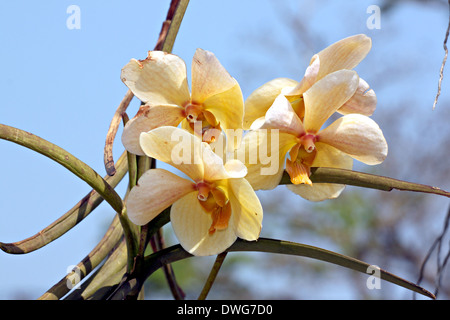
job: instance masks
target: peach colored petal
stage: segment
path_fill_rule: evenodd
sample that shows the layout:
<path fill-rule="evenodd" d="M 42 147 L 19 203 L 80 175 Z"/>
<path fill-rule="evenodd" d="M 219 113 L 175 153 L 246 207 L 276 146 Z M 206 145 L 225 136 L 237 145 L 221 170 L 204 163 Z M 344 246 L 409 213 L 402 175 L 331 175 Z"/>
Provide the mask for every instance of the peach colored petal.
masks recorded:
<path fill-rule="evenodd" d="M 192 181 L 182 178 L 170 172 L 163 169 L 153 169 L 145 172 L 139 180 L 137 185 L 133 187 L 129 194 L 126 202 L 127 210 L 127 215 L 132 222 L 138 225 L 144 225 L 152 220 L 165 209 L 171 205 L 176 201 L 191 192 L 195 195 L 195 187 Z"/>
<path fill-rule="evenodd" d="M 308 133 L 317 133 L 326 120 L 340 107 L 353 96 L 359 84 L 359 77 L 355 71 L 347 70 L 340 70 L 328 75 L 314 84 L 310 89 L 303 94 L 305 106 L 305 116 L 303 122 L 305 129 Z"/>
<path fill-rule="evenodd" d="M 182 106 L 190 101 L 190 96 L 189 89 L 186 77 L 186 66 L 183 60 L 177 56 L 160 51 L 150 51 L 147 58 L 143 60 L 132 59 L 122 70 L 121 75 L 121 79 L 133 93 L 137 97 L 145 103 L 149 103 L 152 105 L 159 105 L 172 104 Z"/>
<path fill-rule="evenodd" d="M 317 54 L 312 57 L 310 64 L 306 70 L 304 76 L 298 85 L 294 88 L 290 90 L 285 92 L 286 97 L 294 96 L 303 94 L 305 92 L 318 80 L 317 77 L 319 72 L 320 66 L 320 58 Z"/>
<path fill-rule="evenodd" d="M 277 187 L 280 181 L 284 170 L 284 165 L 287 152 L 298 142 L 296 137 L 290 134 L 280 132 L 277 130 L 268 130 L 262 129 L 248 132 L 244 137 L 242 144 L 236 153 L 237 159 L 241 160 L 247 166 L 248 172 L 245 177 L 255 190 L 262 189 L 268 190 Z"/>
<path fill-rule="evenodd" d="M 245 100 L 244 119 L 244 129 L 248 130 L 252 124 L 255 120 L 264 116 L 267 111 L 273 103 L 276 97 L 281 93 L 283 88 L 290 87 L 295 87 L 298 83 L 298 81 L 286 78 L 278 78 L 270 81 L 261 86 L 251 93 L 249 97 Z"/>
<path fill-rule="evenodd" d="M 140 146 L 147 156 L 169 164 L 188 175 L 192 179 L 196 182 L 202 181 L 204 177 L 204 170 L 202 156 L 202 142 L 199 138 L 180 128 L 168 126 L 164 126 L 152 130 L 146 133 L 141 133 L 140 138 Z"/>
<path fill-rule="evenodd" d="M 139 140 L 140 134 L 161 126 L 178 126 L 184 117 L 183 113 L 183 109 L 175 105 L 165 105 L 153 106 L 143 105 L 136 116 L 128 121 L 124 128 L 122 135 L 122 142 L 125 148 L 130 152 L 139 155 L 145 155 L 139 144 Z"/>
<path fill-rule="evenodd" d="M 367 82 L 360 78 L 358 88 L 353 96 L 341 107 L 337 111 L 342 114 L 346 114 L 357 113 L 368 116 L 371 116 L 376 109 L 377 99 L 376 95 L 373 89 L 371 89 Z"/>
<path fill-rule="evenodd" d="M 363 34 L 359 34 L 345 38 L 329 46 L 318 53 L 320 60 L 320 69 L 317 78 L 318 81 L 327 75 L 338 70 L 345 69 L 353 69 L 364 59 L 371 49 L 372 43 L 370 38 Z"/>
<path fill-rule="evenodd" d="M 303 124 L 295 112 L 287 98 L 281 94 L 275 100 L 273 104 L 266 113 L 265 118 L 265 123 L 259 128 L 264 129 L 277 129 L 281 132 L 288 133 L 297 136 L 306 132 L 303 127 Z"/>
<path fill-rule="evenodd" d="M 195 52 L 192 63 L 192 102 L 198 104 L 203 104 L 206 99 L 218 94 L 229 90 L 237 84 L 237 82 L 225 69 L 213 53 L 199 48 Z"/>
<path fill-rule="evenodd" d="M 311 185 L 305 184 L 293 185 L 287 185 L 288 189 L 298 195 L 307 200 L 316 202 L 323 201 L 329 199 L 334 199 L 338 197 L 342 192 L 345 188 L 345 185 L 336 184 L 320 183 L 314 183 Z"/>
<path fill-rule="evenodd" d="M 355 159 L 370 165 L 374 165 L 383 162 L 387 155 L 388 149 L 386 141 L 380 128 L 373 120 L 366 116 L 357 114 L 349 114 L 338 119 L 329 126 L 319 133 L 319 141 L 330 145 L 341 151 L 346 153 Z"/>

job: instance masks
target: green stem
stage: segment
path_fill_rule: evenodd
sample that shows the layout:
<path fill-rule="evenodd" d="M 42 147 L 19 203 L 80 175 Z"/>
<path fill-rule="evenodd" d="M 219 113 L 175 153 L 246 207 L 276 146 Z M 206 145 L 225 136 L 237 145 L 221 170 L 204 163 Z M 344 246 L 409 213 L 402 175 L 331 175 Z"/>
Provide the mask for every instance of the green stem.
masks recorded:
<path fill-rule="evenodd" d="M 11 243 L 0 243 L 0 249 L 8 253 L 15 254 L 26 254 L 41 248 L 60 237 L 80 222 L 92 212 L 96 207 L 102 203 L 103 199 L 94 189 L 73 207 L 57 220 L 33 236 L 17 242 Z M 123 153 L 116 163 L 116 174 L 113 176 L 106 175 L 104 179 L 114 188 L 123 178 L 127 171 L 127 162 L 126 153 Z"/>
<path fill-rule="evenodd" d="M 170 20 L 170 25 L 162 45 L 162 49 L 160 50 L 170 53 L 172 52 L 174 44 L 176 38 L 182 21 L 188 5 L 190 0 L 179 0 L 176 6 L 175 11 L 172 18 L 167 20 Z M 169 13 L 168 15 L 170 15 L 170 11 Z"/>
<path fill-rule="evenodd" d="M 350 185 L 387 191 L 392 191 L 393 189 L 405 191 L 419 192 L 440 195 L 447 197 L 450 197 L 450 192 L 431 186 L 409 182 L 381 176 L 344 169 L 319 167 L 321 168 L 311 168 L 311 174 L 310 178 L 313 183 L 332 183 Z M 284 174 L 279 184 L 291 184 L 290 177 L 285 171 Z"/>
<path fill-rule="evenodd" d="M 122 199 L 111 186 L 111 185 L 89 166 L 65 150 L 56 145 L 28 132 L 2 124 L 0 124 L 0 138 L 9 141 L 16 143 L 39 153 L 55 161 L 63 166 L 87 183 L 107 201 L 116 212 L 121 213 L 123 206 Z"/>
<path fill-rule="evenodd" d="M 75 268 L 80 277 L 81 280 L 100 264 L 116 245 L 120 240 L 123 234 L 117 215 L 116 215 L 106 233 L 100 242 L 96 246 Z M 68 285 L 68 281 L 70 281 L 73 274 L 69 274 L 62 279 L 39 298 L 39 300 L 55 300 L 60 299 L 72 289 Z"/>
<path fill-rule="evenodd" d="M 227 254 L 227 252 L 221 252 L 217 257 L 206 282 L 198 298 L 198 300 L 205 300 L 213 284 L 222 265 L 224 261 Z"/>
<path fill-rule="evenodd" d="M 261 252 L 282 254 L 306 257 L 311 258 L 330 263 L 363 273 L 369 276 L 368 269 L 371 265 L 353 258 L 320 248 L 308 245 L 272 239 L 261 238 L 256 241 L 247 241 L 238 239 L 226 252 Z M 182 249 L 181 245 L 176 245 L 171 247 L 164 249 L 145 258 L 145 271 L 146 269 L 145 279 L 165 264 L 192 257 L 194 256 Z M 382 269 L 379 269 L 380 274 L 380 278 L 433 299 L 436 299 L 432 293 L 417 285 Z"/>

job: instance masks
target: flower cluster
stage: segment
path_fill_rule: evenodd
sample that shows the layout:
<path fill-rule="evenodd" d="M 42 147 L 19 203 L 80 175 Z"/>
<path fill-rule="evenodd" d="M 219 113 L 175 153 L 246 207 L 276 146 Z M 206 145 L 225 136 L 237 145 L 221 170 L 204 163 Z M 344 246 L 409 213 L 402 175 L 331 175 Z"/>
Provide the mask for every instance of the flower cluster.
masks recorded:
<path fill-rule="evenodd" d="M 311 167 L 329 167 L 351 169 L 355 159 L 371 165 L 381 163 L 387 155 L 387 143 L 378 125 L 370 118 L 376 106 L 376 96 L 365 81 L 353 70 L 364 58 L 371 49 L 371 39 L 364 35 L 356 35 L 337 42 L 313 56 L 301 82 L 285 78 L 274 79 L 257 89 L 244 101 L 238 82 L 230 75 L 211 52 L 197 48 L 192 63 L 191 91 L 188 86 L 186 66 L 178 56 L 158 51 L 151 51 L 145 60 L 131 60 L 122 70 L 122 80 L 143 103 L 135 117 L 126 124 L 122 137 L 123 144 L 129 152 L 150 157 L 169 164 L 185 174 L 186 178 L 163 169 L 151 169 L 144 173 L 130 193 L 127 202 L 128 217 L 137 225 L 146 224 L 171 205 L 170 218 L 174 231 L 184 249 L 195 255 L 212 255 L 225 251 L 238 237 L 250 241 L 257 240 L 261 231 L 263 211 L 255 190 L 276 188 L 285 169 L 293 182 L 287 188 L 309 200 L 318 201 L 337 197 L 343 191 L 344 185 L 310 182 Z M 336 113 L 343 115 L 323 129 L 324 124 Z M 228 148 L 222 147 L 225 139 Z M 248 130 L 244 137 L 241 130 Z M 267 158 L 272 163 L 269 169 Z"/>

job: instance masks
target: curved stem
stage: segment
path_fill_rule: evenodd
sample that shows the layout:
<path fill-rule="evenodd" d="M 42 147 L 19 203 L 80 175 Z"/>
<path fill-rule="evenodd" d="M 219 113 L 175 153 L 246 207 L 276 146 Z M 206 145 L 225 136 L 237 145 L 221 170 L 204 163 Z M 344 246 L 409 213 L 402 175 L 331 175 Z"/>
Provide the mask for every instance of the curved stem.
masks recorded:
<path fill-rule="evenodd" d="M 116 212 L 121 213 L 123 206 L 122 199 L 111 186 L 111 185 L 89 166 L 62 148 L 44 139 L 25 131 L 2 124 L 0 124 L 0 139 L 2 139 L 16 143 L 39 153 L 55 161 L 63 166 L 87 183 L 103 197 L 111 206 Z"/>
<path fill-rule="evenodd" d="M 215 262 L 206 282 L 198 298 L 198 300 L 205 300 L 213 284 L 222 265 L 224 261 L 227 254 L 227 252 L 221 252 L 216 258 Z"/>
<path fill-rule="evenodd" d="M 450 197 L 450 192 L 431 186 L 404 181 L 382 176 L 349 170 L 344 169 L 319 167 L 320 168 L 311 168 L 311 174 L 310 178 L 313 183 L 332 183 L 350 185 L 387 191 L 397 190 L 417 192 L 427 193 L 445 196 L 446 197 Z M 279 184 L 291 184 L 290 177 L 285 171 Z"/>
<path fill-rule="evenodd" d="M 79 276 L 78 282 L 85 277 L 95 268 L 100 264 L 116 245 L 119 241 L 123 234 L 117 214 L 103 238 L 89 254 L 74 268 L 74 272 L 68 275 L 63 278 L 39 298 L 39 300 L 55 300 L 60 299 L 69 292 L 73 288 L 67 284 L 72 283 L 72 279 L 75 274 Z"/>
<path fill-rule="evenodd" d="M 92 212 L 96 207 L 102 203 L 103 199 L 94 189 L 73 207 L 57 220 L 33 236 L 17 242 L 11 243 L 0 243 L 0 249 L 11 254 L 25 254 L 41 248 L 51 242 L 57 239 L 68 231 L 80 222 Z M 123 153 L 116 163 L 117 173 L 113 176 L 106 176 L 104 179 L 114 188 L 123 178 L 127 171 L 127 160 L 126 153 Z"/>

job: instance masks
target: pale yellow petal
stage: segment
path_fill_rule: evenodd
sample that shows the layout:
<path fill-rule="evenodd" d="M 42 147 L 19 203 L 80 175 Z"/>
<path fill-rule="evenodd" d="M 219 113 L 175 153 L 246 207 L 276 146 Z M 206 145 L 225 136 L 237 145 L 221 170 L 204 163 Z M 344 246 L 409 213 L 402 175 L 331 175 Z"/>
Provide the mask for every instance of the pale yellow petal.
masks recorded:
<path fill-rule="evenodd" d="M 145 155 L 139 144 L 139 140 L 140 134 L 161 126 L 178 126 L 184 117 L 183 113 L 183 109 L 175 105 L 151 106 L 143 105 L 136 116 L 128 121 L 124 128 L 121 139 L 124 146 L 129 152 L 139 155 Z"/>
<path fill-rule="evenodd" d="M 372 45 L 371 40 L 372 39 L 363 34 L 359 34 L 345 38 L 329 46 L 320 52 L 318 53 L 320 60 L 320 68 L 319 73 L 317 76 L 317 80 L 318 80 L 333 72 L 343 69 L 353 69 L 364 59 L 369 52 Z"/>
<path fill-rule="evenodd" d="M 288 91 L 285 91 L 285 94 L 287 97 L 292 96 L 300 95 L 307 91 L 318 79 L 317 78 L 319 72 L 320 66 L 320 58 L 316 53 L 311 60 L 310 64 L 306 70 L 304 76 L 298 85 L 294 88 Z"/>
<path fill-rule="evenodd" d="M 371 89 L 367 82 L 360 78 L 358 88 L 353 96 L 341 107 L 337 111 L 342 114 L 346 114 L 357 113 L 368 116 L 371 116 L 376 109 L 377 99 L 376 95 L 373 89 Z"/>
<path fill-rule="evenodd" d="M 334 199 L 338 197 L 342 192 L 345 188 L 345 185 L 324 183 L 314 183 L 311 185 L 306 184 L 292 185 L 287 185 L 288 189 L 298 195 L 307 200 L 316 202 L 325 200 L 330 199 Z"/>
<path fill-rule="evenodd" d="M 141 133 L 140 138 L 140 146 L 147 156 L 169 164 L 183 172 L 196 182 L 202 181 L 204 174 L 201 146 L 202 141 L 187 131 L 176 127 L 164 126 L 152 130 L 146 133 Z"/>
<path fill-rule="evenodd" d="M 244 125 L 244 129 L 248 130 L 252 124 L 255 120 L 264 116 L 267 111 L 273 103 L 277 96 L 281 93 L 284 88 L 294 87 L 300 82 L 287 78 L 278 78 L 270 81 L 261 86 L 251 93 L 249 97 L 245 100 Z"/>
<path fill-rule="evenodd" d="M 203 103 L 203 108 L 206 110 L 211 112 L 219 123 L 222 130 L 232 129 L 236 130 L 244 128 L 243 127 L 244 103 L 242 93 L 238 83 L 227 90 L 214 95 L 209 96 Z"/>
<path fill-rule="evenodd" d="M 144 225 L 152 220 L 165 209 L 182 197 L 191 192 L 195 194 L 195 186 L 192 181 L 180 177 L 170 172 L 163 169 L 151 169 L 144 173 L 139 180 L 137 185 L 133 187 L 129 194 L 126 202 L 127 210 L 127 215 L 132 222 L 138 225 Z"/>
<path fill-rule="evenodd" d="M 195 52 L 192 63 L 192 102 L 199 105 L 204 103 L 204 101 L 210 97 L 229 90 L 235 86 L 237 82 L 225 69 L 213 53 L 199 48 Z"/>
<path fill-rule="evenodd" d="M 287 152 L 298 142 L 296 137 L 290 134 L 280 132 L 277 130 L 267 130 L 262 129 L 248 132 L 245 136 L 242 144 L 236 153 L 237 159 L 245 163 L 249 172 L 245 177 L 255 190 L 262 189 L 268 190 L 277 187 L 280 181 L 284 170 L 284 165 Z"/>
<path fill-rule="evenodd" d="M 310 89 L 303 94 L 305 106 L 305 116 L 303 122 L 305 129 L 308 133 L 317 133 L 326 120 L 341 106 L 354 95 L 359 84 L 359 77 L 355 71 L 347 70 L 340 70 L 328 75 L 314 84 Z"/>
<path fill-rule="evenodd" d="M 370 165 L 374 165 L 383 162 L 387 155 L 388 149 L 386 141 L 380 128 L 373 120 L 366 116 L 357 114 L 349 114 L 338 119 L 329 126 L 319 133 L 319 141 L 330 145 L 341 151 L 346 153 L 355 159 Z"/>
<path fill-rule="evenodd" d="M 196 256 L 203 256 L 216 255 L 224 251 L 232 245 L 237 238 L 234 230 L 233 219 L 230 219 L 227 229 L 217 230 L 211 234 L 209 232 L 212 222 L 211 214 L 206 213 L 200 204 L 195 193 L 189 193 L 172 205 L 170 216 L 173 230 L 181 245 L 185 250 Z"/>
<path fill-rule="evenodd" d="M 232 218 L 234 221 L 236 235 L 240 238 L 249 241 L 258 240 L 262 226 L 263 214 L 263 209 L 258 198 L 253 189 L 246 179 L 229 179 L 228 182 L 231 192 L 229 192 L 231 207 L 232 205 Z"/>
<path fill-rule="evenodd" d="M 283 132 L 298 136 L 305 133 L 302 122 L 295 112 L 287 98 L 281 94 L 275 100 L 273 104 L 266 113 L 265 118 L 265 123 L 259 128 L 264 129 L 277 129 Z"/>
<path fill-rule="evenodd" d="M 316 142 L 315 146 L 317 150 L 316 157 L 312 163 L 311 167 L 325 167 L 346 169 L 350 170 L 353 166 L 353 159 L 348 155 L 344 153 L 332 146 L 323 142 Z"/>
<path fill-rule="evenodd" d="M 144 102 L 153 105 L 173 104 L 183 106 L 190 101 L 190 95 L 186 75 L 186 66 L 183 60 L 177 56 L 160 51 L 150 51 L 146 60 L 139 60 L 133 59 L 122 69 L 121 76 L 122 81 L 127 85 L 134 95 Z"/>

